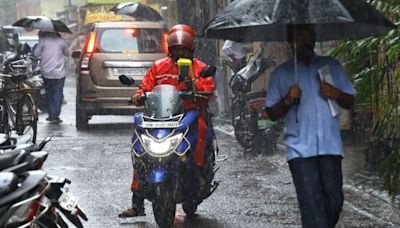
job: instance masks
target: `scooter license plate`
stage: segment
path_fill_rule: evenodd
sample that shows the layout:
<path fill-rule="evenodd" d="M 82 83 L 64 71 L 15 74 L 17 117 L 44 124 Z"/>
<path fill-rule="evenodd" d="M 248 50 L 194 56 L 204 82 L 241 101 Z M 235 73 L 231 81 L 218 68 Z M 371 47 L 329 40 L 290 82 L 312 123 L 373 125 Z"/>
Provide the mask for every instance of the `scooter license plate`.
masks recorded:
<path fill-rule="evenodd" d="M 179 127 L 179 123 L 178 121 L 164 122 L 158 122 L 144 121 L 146 122 L 142 122 L 142 127 L 145 128 L 175 128 Z"/>
<path fill-rule="evenodd" d="M 77 203 L 74 196 L 68 191 L 64 191 L 66 192 L 63 192 L 58 200 L 60 206 L 64 209 L 68 211 L 71 211 L 75 209 L 77 205 Z"/>

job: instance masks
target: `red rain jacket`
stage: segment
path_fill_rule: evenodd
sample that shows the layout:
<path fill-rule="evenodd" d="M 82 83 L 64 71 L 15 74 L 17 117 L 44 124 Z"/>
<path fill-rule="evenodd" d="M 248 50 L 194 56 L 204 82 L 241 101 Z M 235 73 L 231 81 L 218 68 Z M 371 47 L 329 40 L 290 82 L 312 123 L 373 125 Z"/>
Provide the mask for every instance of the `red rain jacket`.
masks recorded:
<path fill-rule="evenodd" d="M 179 71 L 178 64 L 173 61 L 170 57 L 167 57 L 162 59 L 155 62 L 145 76 L 143 80 L 141 86 L 142 88 L 135 92 L 141 94 L 145 92 L 151 92 L 156 85 L 165 84 L 175 85 L 179 91 L 185 89 L 185 84 L 178 83 L 179 77 Z M 207 66 L 206 64 L 199 60 L 194 58 L 192 64 L 192 72 L 190 76 L 195 79 L 194 84 L 197 91 L 213 92 L 215 86 L 213 77 L 209 77 L 205 78 L 199 77 L 199 75 L 203 68 Z M 200 108 L 202 103 L 198 98 L 199 101 L 194 104 L 189 101 L 184 101 L 184 107 L 187 109 Z"/>
<path fill-rule="evenodd" d="M 178 64 L 173 61 L 170 57 L 166 57 L 166 58 L 156 61 L 147 73 L 144 78 L 141 85 L 142 89 L 135 92 L 143 95 L 143 93 L 152 91 L 156 85 L 165 84 L 175 85 L 180 90 L 185 89 L 185 84 L 178 83 L 179 77 L 179 71 Z M 207 125 L 205 119 L 206 110 L 205 105 L 208 101 L 208 99 L 196 99 L 195 103 L 189 100 L 184 100 L 184 107 L 187 109 L 198 109 L 201 114 L 198 123 L 198 140 L 195 151 L 195 163 L 199 166 L 204 166 L 204 152 L 206 144 Z M 189 76 L 195 79 L 193 83 L 197 91 L 209 92 L 213 92 L 215 86 L 213 77 L 203 78 L 199 76 L 202 69 L 208 65 L 199 60 L 194 58 L 192 62 L 192 71 Z"/>

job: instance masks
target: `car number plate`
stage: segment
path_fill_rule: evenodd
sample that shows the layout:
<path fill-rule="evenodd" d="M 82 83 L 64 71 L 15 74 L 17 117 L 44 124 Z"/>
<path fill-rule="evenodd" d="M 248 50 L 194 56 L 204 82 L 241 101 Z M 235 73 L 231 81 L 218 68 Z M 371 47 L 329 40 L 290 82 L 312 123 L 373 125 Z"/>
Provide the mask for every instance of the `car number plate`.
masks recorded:
<path fill-rule="evenodd" d="M 131 76 L 144 76 L 147 72 L 148 69 L 146 68 L 113 68 L 113 74 L 116 76 L 122 75 Z"/>
<path fill-rule="evenodd" d="M 77 205 L 77 202 L 74 197 L 69 191 L 66 191 L 62 193 L 58 200 L 60 206 L 64 209 L 68 211 L 71 211 L 75 209 Z"/>
<path fill-rule="evenodd" d="M 142 122 L 142 127 L 145 128 L 175 128 L 179 127 L 179 123 L 178 121 L 162 122 L 156 122 L 144 121 L 146 122 Z"/>

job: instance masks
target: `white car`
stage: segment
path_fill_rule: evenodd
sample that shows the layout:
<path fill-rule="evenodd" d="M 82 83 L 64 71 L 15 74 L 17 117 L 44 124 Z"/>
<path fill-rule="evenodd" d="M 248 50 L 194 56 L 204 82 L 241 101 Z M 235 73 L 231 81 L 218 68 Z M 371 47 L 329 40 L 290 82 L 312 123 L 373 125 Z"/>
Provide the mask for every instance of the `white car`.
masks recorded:
<path fill-rule="evenodd" d="M 19 36 L 19 41 L 22 45 L 23 44 L 27 43 L 30 47 L 32 49 L 34 45 L 38 43 L 39 39 L 40 38 L 36 35 L 29 36 L 25 36 L 21 35 L 23 36 Z"/>

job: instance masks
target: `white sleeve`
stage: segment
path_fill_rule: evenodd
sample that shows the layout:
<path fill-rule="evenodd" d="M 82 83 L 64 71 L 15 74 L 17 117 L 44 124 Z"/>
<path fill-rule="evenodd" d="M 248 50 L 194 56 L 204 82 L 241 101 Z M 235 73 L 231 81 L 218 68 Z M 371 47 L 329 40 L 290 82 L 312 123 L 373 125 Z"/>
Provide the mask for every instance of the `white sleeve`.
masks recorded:
<path fill-rule="evenodd" d="M 233 54 L 232 51 L 232 46 L 233 42 L 230 40 L 226 40 L 223 46 L 222 50 L 224 53 L 224 54 L 228 56 Z"/>
<path fill-rule="evenodd" d="M 36 57 L 40 57 L 42 52 L 43 40 L 39 40 L 39 41 L 35 49 L 34 50 L 33 55 Z"/>

